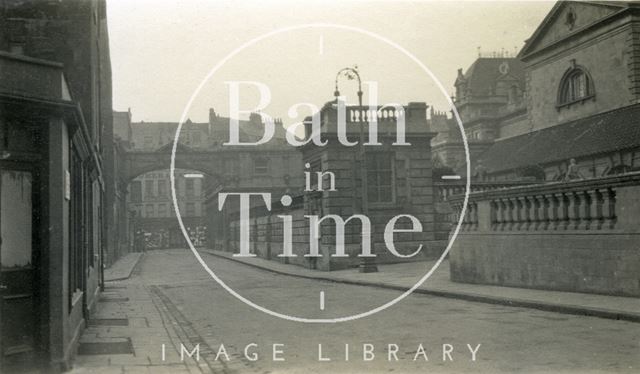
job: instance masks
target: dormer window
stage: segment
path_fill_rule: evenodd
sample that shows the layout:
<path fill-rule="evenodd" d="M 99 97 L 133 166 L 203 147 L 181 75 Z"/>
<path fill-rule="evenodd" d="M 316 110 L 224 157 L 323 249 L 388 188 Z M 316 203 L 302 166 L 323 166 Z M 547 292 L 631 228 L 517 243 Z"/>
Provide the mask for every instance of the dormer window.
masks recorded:
<path fill-rule="evenodd" d="M 558 98 L 558 107 L 569 105 L 573 103 L 580 102 L 586 99 L 592 98 L 595 94 L 592 81 L 588 73 L 584 68 L 575 66 L 567 72 L 561 80 Z"/>

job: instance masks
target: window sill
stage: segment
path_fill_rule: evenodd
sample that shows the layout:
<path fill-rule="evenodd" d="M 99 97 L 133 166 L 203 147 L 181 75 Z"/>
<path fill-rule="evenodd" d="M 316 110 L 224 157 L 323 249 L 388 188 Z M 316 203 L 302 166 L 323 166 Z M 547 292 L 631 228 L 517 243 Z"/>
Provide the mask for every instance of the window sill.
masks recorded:
<path fill-rule="evenodd" d="M 587 101 L 591 100 L 595 100 L 595 93 L 594 95 L 590 95 L 579 99 L 564 103 L 556 105 L 556 109 L 559 111 L 564 108 L 568 108 L 576 104 L 583 104 Z"/>

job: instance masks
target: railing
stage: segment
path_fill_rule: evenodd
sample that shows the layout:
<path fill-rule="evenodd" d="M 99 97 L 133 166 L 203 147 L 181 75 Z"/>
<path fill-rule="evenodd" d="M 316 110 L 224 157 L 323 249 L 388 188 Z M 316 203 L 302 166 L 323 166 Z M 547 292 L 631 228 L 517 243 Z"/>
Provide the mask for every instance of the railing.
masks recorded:
<path fill-rule="evenodd" d="M 471 192 L 480 192 L 523 186 L 528 186 L 538 184 L 541 182 L 531 181 L 471 181 L 470 186 Z M 464 195 L 466 190 L 466 180 L 463 179 L 459 180 L 452 180 L 444 182 L 435 182 L 434 185 L 440 201 L 447 201 L 450 197 L 458 195 Z"/>
<path fill-rule="evenodd" d="M 610 230 L 637 227 L 634 218 L 633 207 L 637 207 L 640 188 L 640 173 L 631 173 L 616 176 L 566 182 L 557 182 L 538 185 L 489 190 L 470 193 L 467 209 L 461 225 L 461 230 L 504 231 L 585 230 Z M 448 197 L 453 210 L 452 219 L 454 223 L 458 222 L 465 195 L 456 195 Z M 620 210 L 625 212 L 624 219 L 620 220 Z"/>
<path fill-rule="evenodd" d="M 394 122 L 404 116 L 404 109 L 398 110 L 394 107 L 382 107 L 376 110 L 373 110 L 368 107 L 351 106 L 353 107 L 347 107 L 346 114 L 347 122 L 350 123 L 369 122 L 376 117 L 378 122 L 383 122 L 387 121 Z"/>

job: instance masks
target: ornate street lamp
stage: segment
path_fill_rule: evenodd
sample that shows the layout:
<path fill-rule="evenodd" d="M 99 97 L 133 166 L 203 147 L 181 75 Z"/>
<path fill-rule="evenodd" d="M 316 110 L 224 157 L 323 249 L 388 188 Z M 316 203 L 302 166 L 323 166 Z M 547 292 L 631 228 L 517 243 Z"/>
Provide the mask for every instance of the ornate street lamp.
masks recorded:
<path fill-rule="evenodd" d="M 340 95 L 338 87 L 338 79 L 343 76 L 350 80 L 356 79 L 358 83 L 358 89 L 357 93 L 358 99 L 358 109 L 360 112 L 358 117 L 360 122 L 359 134 L 361 166 L 360 165 L 361 175 L 361 195 L 362 199 L 361 204 L 361 214 L 369 216 L 368 188 L 367 157 L 364 144 L 364 125 L 366 116 L 364 116 L 362 99 L 363 93 L 361 84 L 362 84 L 361 78 L 357 70 L 357 64 L 353 67 L 347 67 L 338 71 L 335 80 L 335 88 L 334 95 L 337 101 Z M 361 261 L 359 267 L 360 272 L 365 273 L 378 272 L 375 257 L 361 257 Z M 368 233 L 371 235 L 373 254 L 375 254 L 375 242 L 373 233 Z"/>

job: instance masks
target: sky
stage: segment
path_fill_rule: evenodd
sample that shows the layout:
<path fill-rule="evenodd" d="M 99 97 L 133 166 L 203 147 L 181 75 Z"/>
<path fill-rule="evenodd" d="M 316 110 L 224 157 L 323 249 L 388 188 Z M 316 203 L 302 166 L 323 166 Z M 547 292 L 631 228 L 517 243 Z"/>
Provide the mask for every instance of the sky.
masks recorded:
<path fill-rule="evenodd" d="M 357 65 L 362 79 L 365 103 L 372 98 L 371 86 L 377 87 L 378 104 L 422 101 L 439 110 L 450 110 L 447 96 L 451 96 L 458 68 L 467 69 L 478 56 L 504 51 L 512 56 L 520 49 L 552 7 L 554 2 L 420 1 L 299 1 L 137 0 L 109 0 L 108 5 L 109 36 L 113 76 L 114 110 L 131 109 L 134 121 L 154 121 L 177 122 L 183 115 L 195 122 L 207 122 L 210 107 L 223 116 L 231 114 L 232 87 L 237 87 L 239 109 L 248 112 L 265 103 L 260 111 L 283 121 L 286 125 L 298 122 L 314 109 L 301 105 L 297 111 L 290 109 L 300 103 L 310 103 L 319 107 L 333 98 L 336 74 L 341 68 Z M 357 81 L 341 77 L 338 81 L 340 91 L 351 104 L 356 102 Z M 408 52 L 426 67 L 426 71 L 402 50 Z M 218 64 L 220 68 L 205 79 Z"/>

